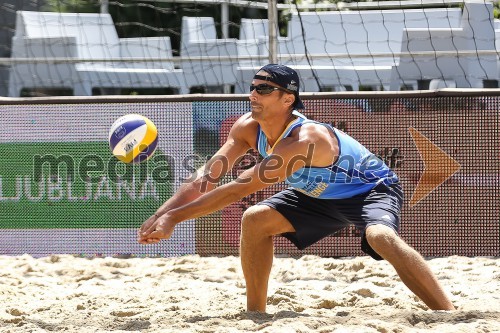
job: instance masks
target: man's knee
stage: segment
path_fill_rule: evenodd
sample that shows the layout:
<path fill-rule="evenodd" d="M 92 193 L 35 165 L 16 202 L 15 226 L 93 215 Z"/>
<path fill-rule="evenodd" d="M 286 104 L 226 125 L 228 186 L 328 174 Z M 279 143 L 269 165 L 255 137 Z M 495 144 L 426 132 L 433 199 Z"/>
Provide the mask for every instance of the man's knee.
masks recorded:
<path fill-rule="evenodd" d="M 365 234 L 366 239 L 371 247 L 380 255 L 384 258 L 391 253 L 395 253 L 398 248 L 405 246 L 405 244 L 392 228 L 381 224 L 371 225 L 366 229 Z"/>
<path fill-rule="evenodd" d="M 269 207 L 264 205 L 254 205 L 245 210 L 242 216 L 242 222 L 245 223 L 254 223 L 268 214 L 268 210 L 272 208 Z"/>
<path fill-rule="evenodd" d="M 292 232 L 294 230 L 290 223 L 278 212 L 274 209 L 265 205 L 257 205 L 250 207 L 243 213 L 241 227 L 242 234 L 249 233 L 257 233 L 261 236 L 271 236 L 287 232 Z"/>
<path fill-rule="evenodd" d="M 266 206 L 260 205 L 250 206 L 243 214 L 241 224 L 242 233 L 252 232 L 259 229 L 260 221 L 266 220 L 267 211 L 271 208 Z"/>

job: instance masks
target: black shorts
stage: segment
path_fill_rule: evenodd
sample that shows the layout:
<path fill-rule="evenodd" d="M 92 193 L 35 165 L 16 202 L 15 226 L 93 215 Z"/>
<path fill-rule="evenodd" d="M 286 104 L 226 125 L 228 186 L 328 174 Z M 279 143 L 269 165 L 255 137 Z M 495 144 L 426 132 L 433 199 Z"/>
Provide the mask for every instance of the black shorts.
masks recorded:
<path fill-rule="evenodd" d="M 400 224 L 400 213 L 403 201 L 403 193 L 399 183 L 393 184 L 389 186 L 381 183 L 367 193 L 346 199 L 323 199 L 313 198 L 291 188 L 286 189 L 259 203 L 270 207 L 278 211 L 293 225 L 295 232 L 282 235 L 291 241 L 298 249 L 302 250 L 324 238 L 352 225 L 361 231 L 361 250 L 376 260 L 383 260 L 371 247 L 366 240 L 365 231 L 368 226 L 378 224 L 383 224 L 398 232 Z"/>

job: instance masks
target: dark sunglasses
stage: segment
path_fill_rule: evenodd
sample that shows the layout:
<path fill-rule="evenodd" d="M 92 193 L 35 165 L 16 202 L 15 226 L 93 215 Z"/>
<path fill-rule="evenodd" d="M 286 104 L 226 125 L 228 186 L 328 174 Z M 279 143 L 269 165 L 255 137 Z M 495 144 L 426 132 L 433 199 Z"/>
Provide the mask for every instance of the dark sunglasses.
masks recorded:
<path fill-rule="evenodd" d="M 276 90 L 280 90 L 285 92 L 290 93 L 287 89 L 279 87 L 272 86 L 267 84 L 261 84 L 257 85 L 251 85 L 250 88 L 250 92 L 254 91 L 255 89 L 257 93 L 261 95 L 266 95 L 270 94 L 274 91 Z"/>

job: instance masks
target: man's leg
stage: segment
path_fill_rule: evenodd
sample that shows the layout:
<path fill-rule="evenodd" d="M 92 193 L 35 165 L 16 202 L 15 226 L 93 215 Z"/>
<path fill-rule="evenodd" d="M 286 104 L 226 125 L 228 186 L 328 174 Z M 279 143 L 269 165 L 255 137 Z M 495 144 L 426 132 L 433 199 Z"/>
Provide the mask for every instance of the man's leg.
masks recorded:
<path fill-rule="evenodd" d="M 409 289 L 413 291 L 431 310 L 456 310 L 437 279 L 430 269 L 423 257 L 416 251 L 402 240 L 392 229 L 384 225 L 371 225 L 365 231 L 367 240 L 371 247 L 383 258 L 393 265 L 401 279 Z"/>
<path fill-rule="evenodd" d="M 257 205 L 247 209 L 243 215 L 241 227 L 240 253 L 243 272 L 246 281 L 247 299 L 247 311 L 254 311 L 265 312 L 266 308 L 268 282 L 274 255 L 273 236 L 279 234 L 296 231 L 286 218 L 274 209 L 264 205 Z"/>

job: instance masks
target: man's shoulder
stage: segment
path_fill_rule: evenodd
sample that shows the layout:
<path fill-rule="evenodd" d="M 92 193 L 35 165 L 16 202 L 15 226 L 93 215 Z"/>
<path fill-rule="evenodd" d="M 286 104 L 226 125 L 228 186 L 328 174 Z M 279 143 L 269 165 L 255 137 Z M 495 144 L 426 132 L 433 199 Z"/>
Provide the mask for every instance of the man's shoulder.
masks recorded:
<path fill-rule="evenodd" d="M 255 144 L 254 144 L 258 129 L 258 123 L 251 117 L 251 113 L 246 113 L 236 120 L 232 127 L 230 132 L 230 136 L 235 140 L 246 142 L 250 147 L 254 148 Z"/>
<path fill-rule="evenodd" d="M 312 122 L 307 121 L 298 126 L 292 131 L 291 136 L 302 139 L 309 138 L 314 138 L 319 139 L 321 138 L 328 139 L 334 135 L 334 131 L 333 127 L 331 127 L 324 123 L 316 122 Z"/>
<path fill-rule="evenodd" d="M 249 130 L 254 131 L 258 128 L 258 124 L 257 121 L 252 118 L 251 113 L 252 112 L 248 112 L 240 117 L 234 124 L 233 127 L 239 130 Z"/>

